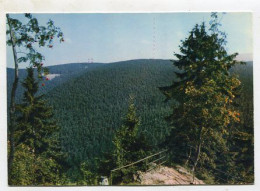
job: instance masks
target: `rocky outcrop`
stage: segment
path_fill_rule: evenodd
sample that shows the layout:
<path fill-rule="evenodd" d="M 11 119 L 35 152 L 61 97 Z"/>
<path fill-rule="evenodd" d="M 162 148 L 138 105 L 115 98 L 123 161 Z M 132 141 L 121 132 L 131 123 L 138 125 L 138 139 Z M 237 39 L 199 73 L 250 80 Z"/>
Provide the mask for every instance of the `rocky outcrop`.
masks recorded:
<path fill-rule="evenodd" d="M 184 168 L 178 165 L 175 169 L 164 166 L 158 166 L 152 170 L 145 172 L 138 171 L 136 175 L 134 177 L 135 181 L 141 184 L 142 185 L 178 185 L 197 184 L 206 184 L 201 180 L 200 180 L 195 177 L 194 182 L 193 181 L 193 176 Z"/>

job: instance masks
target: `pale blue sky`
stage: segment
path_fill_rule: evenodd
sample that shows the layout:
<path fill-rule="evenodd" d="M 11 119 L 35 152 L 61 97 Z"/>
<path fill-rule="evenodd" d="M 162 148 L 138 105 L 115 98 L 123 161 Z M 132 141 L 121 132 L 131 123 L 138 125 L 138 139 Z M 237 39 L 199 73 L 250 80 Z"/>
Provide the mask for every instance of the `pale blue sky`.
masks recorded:
<path fill-rule="evenodd" d="M 174 59 L 173 52 L 178 52 L 180 41 L 187 37 L 189 32 L 197 22 L 199 24 L 204 21 L 208 24 L 210 17 L 210 13 L 152 13 L 135 14 L 127 13 L 105 14 L 104 13 L 96 14 L 91 14 L 32 14 L 38 19 L 40 24 L 43 25 L 50 19 L 54 20 L 55 25 L 60 27 L 64 34 L 65 38 L 65 43 L 55 43 L 53 49 L 41 48 L 40 50 L 46 58 L 45 63 L 46 66 L 76 62 L 88 62 L 89 59 L 93 58 L 94 62 L 102 62 L 106 63 L 125 60 L 147 58 Z M 252 17 L 251 13 L 228 13 L 223 16 L 221 29 L 227 33 L 227 48 L 229 53 L 239 52 L 245 60 L 252 60 Z M 12 53 L 11 48 L 7 48 L 7 67 L 13 67 Z M 24 15 L 13 15 L 12 13 L 11 17 L 19 18 L 20 20 L 24 20 Z M 27 66 L 23 63 L 22 67 Z"/>

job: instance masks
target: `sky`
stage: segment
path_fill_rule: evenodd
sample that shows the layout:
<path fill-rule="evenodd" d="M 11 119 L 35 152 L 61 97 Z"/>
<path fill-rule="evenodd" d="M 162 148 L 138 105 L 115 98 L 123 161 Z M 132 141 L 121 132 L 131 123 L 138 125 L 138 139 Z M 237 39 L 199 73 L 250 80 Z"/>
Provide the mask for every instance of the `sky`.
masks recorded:
<path fill-rule="evenodd" d="M 135 59 L 174 59 L 174 52 L 179 52 L 180 41 L 185 39 L 196 23 L 197 25 L 204 21 L 208 25 L 210 18 L 210 13 L 203 13 L 109 13 L 67 14 L 33 14 L 38 20 L 40 25 L 45 25 L 49 19 L 53 20 L 56 26 L 60 27 L 64 35 L 65 43 L 55 42 L 53 49 L 45 48 L 38 49 L 45 57 L 44 65 L 46 66 L 79 62 L 100 62 L 105 63 Z M 227 44 L 226 46 L 228 53 L 238 52 L 240 54 L 239 59 L 246 60 L 252 60 L 253 47 L 252 18 L 252 13 L 234 13 L 219 14 L 222 26 L 219 28 L 227 34 Z M 14 64 L 12 54 L 12 49 L 7 46 L 7 67 L 13 67 Z M 10 17 L 17 18 L 21 21 L 26 21 L 23 14 L 11 14 Z M 25 67 L 29 64 L 23 63 L 20 67 Z"/>

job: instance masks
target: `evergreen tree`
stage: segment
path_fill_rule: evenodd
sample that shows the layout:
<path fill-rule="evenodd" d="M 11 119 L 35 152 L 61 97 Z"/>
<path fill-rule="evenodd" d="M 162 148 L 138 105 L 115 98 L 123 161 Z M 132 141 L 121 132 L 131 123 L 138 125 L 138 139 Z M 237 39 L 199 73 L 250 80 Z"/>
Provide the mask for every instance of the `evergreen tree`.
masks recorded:
<path fill-rule="evenodd" d="M 30 162 L 23 160 L 19 161 L 19 153 L 16 154 L 17 158 L 14 160 L 14 171 L 12 171 L 10 180 L 14 184 L 22 185 L 23 183 L 15 180 L 14 175 L 15 177 L 19 166 L 15 166 L 16 165 L 23 162 L 27 162 L 26 166 L 31 168 L 23 170 L 29 170 L 29 172 L 23 172 L 29 176 L 25 178 L 29 179 L 23 184 L 33 185 L 41 185 L 56 184 L 60 181 L 60 177 L 62 168 L 61 164 L 62 160 L 62 154 L 60 151 L 57 130 L 58 132 L 58 127 L 54 122 L 52 108 L 48 106 L 42 95 L 38 96 L 37 93 L 39 88 L 38 83 L 34 77 L 34 71 L 32 67 L 27 69 L 28 74 L 27 77 L 22 84 L 25 89 L 23 103 L 17 106 L 17 110 L 19 111 L 19 116 L 17 120 L 18 124 L 18 128 L 15 132 L 15 144 L 25 156 L 27 155 Z"/>
<path fill-rule="evenodd" d="M 139 132 L 140 120 L 137 116 L 136 112 L 136 108 L 134 104 L 134 97 L 130 96 L 129 100 L 129 104 L 128 111 L 126 115 L 123 119 L 123 124 L 115 133 L 113 141 L 114 148 L 110 155 L 107 153 L 104 160 L 100 163 L 101 170 L 100 168 L 101 173 L 104 173 L 109 176 L 110 170 L 132 163 L 143 158 L 149 154 L 151 150 L 145 135 L 143 132 Z M 136 171 L 138 166 L 139 171 L 141 169 L 145 170 L 145 164 L 139 163 L 139 164 L 125 168 L 119 171 L 113 172 L 113 184 L 121 182 L 127 183 L 133 181 L 133 175 Z"/>
<path fill-rule="evenodd" d="M 133 102 L 133 97 L 130 97 L 129 101 L 129 105 L 128 112 L 124 118 L 123 121 L 122 127 L 117 130 L 114 138 L 113 142 L 115 146 L 115 150 L 116 162 L 117 166 L 122 166 L 130 163 L 136 160 L 137 160 L 137 153 L 135 152 L 141 152 L 142 148 L 135 147 L 137 143 L 138 145 L 138 139 L 137 135 L 138 131 L 138 128 L 140 124 L 140 120 L 137 116 L 136 114 L 136 110 L 135 106 Z"/>
<path fill-rule="evenodd" d="M 32 66 L 36 67 L 38 72 L 39 77 L 41 78 L 41 74 L 43 71 L 46 75 L 48 72 L 47 68 L 44 68 L 42 61 L 44 60 L 44 56 L 39 52 L 36 46 L 42 47 L 46 46 L 49 48 L 53 48 L 53 42 L 56 36 L 60 39 L 60 43 L 64 41 L 63 34 L 59 28 L 55 26 L 53 21 L 49 20 L 46 26 L 40 26 L 37 19 L 30 14 L 26 13 L 25 16 L 28 22 L 24 24 L 18 19 L 11 18 L 9 14 L 6 14 L 8 28 L 6 33 L 9 37 L 7 40 L 7 45 L 11 46 L 13 54 L 14 62 L 14 81 L 12 85 L 11 95 L 10 102 L 9 110 L 8 133 L 8 139 L 10 147 L 10 150 L 8 154 L 8 174 L 11 174 L 15 152 L 14 133 L 16 128 L 16 97 L 19 78 L 19 64 L 23 62 L 28 63 Z M 21 48 L 22 52 L 17 52 L 17 48 Z"/>
<path fill-rule="evenodd" d="M 121 127 L 117 130 L 114 138 L 113 143 L 115 147 L 113 155 L 117 168 L 134 162 L 140 159 L 145 157 L 150 150 L 151 149 L 147 143 L 146 136 L 142 133 L 138 133 L 139 128 L 140 124 L 140 119 L 137 117 L 136 110 L 134 103 L 134 97 L 130 96 L 129 100 L 129 104 L 128 111 L 126 115 L 123 119 L 123 123 Z M 132 166 L 125 169 L 122 169 L 121 174 L 123 182 L 128 182 L 133 180 L 133 175 L 136 171 L 136 166 Z M 139 167 L 144 167 L 145 164 L 139 164 Z"/>
<path fill-rule="evenodd" d="M 195 26 L 189 34 L 188 38 L 185 39 L 180 47 L 180 54 L 174 54 L 179 59 L 173 62 L 179 70 L 175 75 L 179 78 L 170 86 L 160 88 L 168 100 L 174 100 L 173 105 L 173 113 L 166 118 L 170 123 L 172 127 L 171 135 L 166 139 L 166 143 L 172 154 L 173 160 L 190 166 L 194 175 L 196 167 L 204 168 L 209 167 L 216 168 L 216 164 L 217 157 L 222 156 L 229 151 L 226 138 L 228 134 L 232 122 L 240 122 L 239 115 L 241 114 L 234 108 L 233 101 L 237 95 L 237 91 L 240 85 L 240 81 L 234 76 L 229 73 L 229 69 L 235 65 L 241 63 L 235 60 L 237 53 L 229 55 L 225 49 L 226 39 L 225 33 L 218 31 L 219 22 L 217 20 L 217 14 L 213 12 L 212 17 L 213 18 L 209 31 L 207 31 L 204 23 Z"/>

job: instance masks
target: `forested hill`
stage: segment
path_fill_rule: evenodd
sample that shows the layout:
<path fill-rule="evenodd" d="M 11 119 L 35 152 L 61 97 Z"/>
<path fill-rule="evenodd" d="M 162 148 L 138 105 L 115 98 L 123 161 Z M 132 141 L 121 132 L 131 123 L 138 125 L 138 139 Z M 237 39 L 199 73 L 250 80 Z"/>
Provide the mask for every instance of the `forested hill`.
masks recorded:
<path fill-rule="evenodd" d="M 78 77 L 73 79 L 49 92 L 47 96 L 53 106 L 61 127 L 61 134 L 63 149 L 71 155 L 69 161 L 74 164 L 78 164 L 83 160 L 93 159 L 111 148 L 113 135 L 115 130 L 120 127 L 122 117 L 126 114 L 128 105 L 129 95 L 132 94 L 135 98 L 138 115 L 141 119 L 141 130 L 146 132 L 150 140 L 150 144 L 155 145 L 162 140 L 169 130 L 164 118 L 169 111 L 169 107 L 164 102 L 164 95 L 159 91 L 158 87 L 167 85 L 172 82 L 174 74 L 174 69 L 170 61 L 162 60 L 134 60 L 107 64 L 101 67 L 86 71 Z"/>
<path fill-rule="evenodd" d="M 45 86 L 41 87 L 42 92 L 46 93 L 46 97 L 54 108 L 55 116 L 61 129 L 61 141 L 63 151 L 68 152 L 68 161 L 73 168 L 70 172 L 72 177 L 82 161 L 89 161 L 97 157 L 102 157 L 102 153 L 110 150 L 112 145 L 112 140 L 115 130 L 121 126 L 122 117 L 127 113 L 129 94 L 134 95 L 137 113 L 141 120 L 140 130 L 145 132 L 151 145 L 156 150 L 156 146 L 162 141 L 169 132 L 169 127 L 164 119 L 171 111 L 169 103 L 164 103 L 164 95 L 159 91 L 158 87 L 170 85 L 175 77 L 174 71 L 176 70 L 171 61 L 165 60 L 156 60 L 142 59 L 105 64 L 71 64 L 49 67 L 52 74 L 61 74 L 60 76 L 45 82 Z M 238 74 L 244 88 L 243 94 L 242 98 L 249 102 L 248 104 L 253 104 L 253 88 L 252 83 L 253 77 L 252 62 L 248 62 L 248 64 L 236 67 L 231 71 Z M 8 68 L 8 93 L 10 93 L 10 85 L 13 72 Z M 26 71 L 19 72 L 24 76 Z"/>
<path fill-rule="evenodd" d="M 41 82 L 45 84 L 45 86 L 41 88 L 40 87 L 39 94 L 46 93 L 55 87 L 59 85 L 60 85 L 68 80 L 77 76 L 87 69 L 90 69 L 104 65 L 101 63 L 68 63 L 70 64 L 65 64 L 52 66 L 46 67 L 49 69 L 50 75 L 50 80 L 48 81 L 44 80 Z M 24 78 L 25 78 L 27 74 L 26 69 L 19 69 L 19 80 L 16 99 L 19 103 L 23 94 L 23 89 L 20 82 L 22 82 Z M 14 69 L 11 68 L 7 68 L 7 87 L 8 95 L 10 95 L 11 91 L 11 87 L 13 82 L 14 76 Z M 8 96 L 8 104 L 9 102 L 10 96 Z"/>

